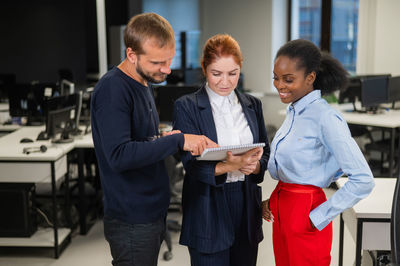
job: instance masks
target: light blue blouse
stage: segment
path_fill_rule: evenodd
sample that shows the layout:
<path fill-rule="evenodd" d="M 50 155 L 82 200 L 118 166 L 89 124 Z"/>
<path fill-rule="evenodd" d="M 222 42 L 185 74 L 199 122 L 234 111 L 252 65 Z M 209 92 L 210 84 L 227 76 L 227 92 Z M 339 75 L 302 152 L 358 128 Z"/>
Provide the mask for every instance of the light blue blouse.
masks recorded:
<path fill-rule="evenodd" d="M 323 188 L 328 186 L 345 173 L 348 177 L 348 182 L 329 199 L 310 213 L 310 218 L 316 227 L 321 230 L 331 222 L 335 217 L 346 209 L 351 207 L 370 193 L 374 186 L 373 175 L 364 157 L 357 144 L 352 137 L 346 122 L 338 112 L 331 107 L 321 96 L 320 90 L 314 90 L 293 104 L 288 106 L 285 120 L 273 139 L 268 167 L 270 173 L 273 178 L 286 183 L 307 184 Z"/>

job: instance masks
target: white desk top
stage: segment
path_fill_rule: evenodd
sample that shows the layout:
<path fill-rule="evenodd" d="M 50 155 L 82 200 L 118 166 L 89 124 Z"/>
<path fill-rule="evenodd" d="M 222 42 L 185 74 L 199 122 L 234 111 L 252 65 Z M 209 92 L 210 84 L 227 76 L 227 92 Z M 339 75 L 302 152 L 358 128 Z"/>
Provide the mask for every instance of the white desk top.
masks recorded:
<path fill-rule="evenodd" d="M 385 110 L 381 113 L 375 114 L 353 112 L 353 107 L 347 104 L 339 105 L 335 104 L 331 104 L 332 107 L 340 111 L 347 123 L 363 125 L 370 126 L 374 126 L 390 128 L 395 128 L 400 127 L 400 110 L 393 110 L 391 109 Z"/>
<path fill-rule="evenodd" d="M 36 141 L 36 138 L 40 132 L 44 130 L 45 126 L 40 126 L 36 127 L 23 127 L 15 131 L 0 138 L 0 161 L 10 161 L 14 160 L 19 161 L 56 161 L 75 147 L 75 143 L 58 144 L 54 144 L 49 141 Z M 41 145 L 47 145 L 47 151 L 43 153 L 39 152 L 32 153 L 28 154 L 23 154 L 23 147 L 38 147 Z M 87 134 L 83 139 L 79 141 L 80 145 L 86 145 L 90 147 L 91 134 Z M 29 138 L 35 141 L 34 142 L 28 143 L 20 143 L 21 138 Z"/>
<path fill-rule="evenodd" d="M 8 111 L 9 109 L 9 104 L 7 103 L 0 103 L 0 111 Z"/>
<path fill-rule="evenodd" d="M 394 191 L 396 182 L 396 178 L 374 178 L 375 186 L 373 190 L 369 196 L 359 202 L 352 208 L 357 218 L 391 218 L 391 211 Z M 335 182 L 338 186 L 340 188 L 344 186 L 345 182 L 347 182 L 347 178 L 341 178 Z"/>
<path fill-rule="evenodd" d="M 353 106 L 348 104 L 331 104 L 331 106 L 340 112 L 345 120 L 350 124 L 355 124 L 367 126 L 383 127 L 388 128 L 396 128 L 400 127 L 400 110 L 393 110 L 391 109 L 383 111 L 383 113 L 375 114 L 353 112 Z M 279 110 L 279 115 L 286 115 L 286 110 Z"/>
<path fill-rule="evenodd" d="M 11 132 L 16 130 L 20 128 L 22 127 L 19 125 L 14 124 L 8 125 L 1 125 L 0 123 L 0 132 Z"/>

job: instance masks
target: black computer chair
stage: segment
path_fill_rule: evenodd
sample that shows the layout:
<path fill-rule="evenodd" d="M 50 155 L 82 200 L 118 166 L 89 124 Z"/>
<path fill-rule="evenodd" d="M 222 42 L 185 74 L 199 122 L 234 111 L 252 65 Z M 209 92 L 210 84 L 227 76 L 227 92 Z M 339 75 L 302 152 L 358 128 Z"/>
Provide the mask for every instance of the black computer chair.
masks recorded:
<path fill-rule="evenodd" d="M 392 261 L 392 265 L 400 265 L 400 179 L 400 167 L 399 168 L 395 189 L 393 197 L 392 207 L 391 220 L 391 249 Z M 400 166 L 400 153 L 400 149 L 399 147 L 398 165 Z"/>
<path fill-rule="evenodd" d="M 398 153 L 396 153 L 399 146 L 399 130 L 397 129 L 393 132 L 388 132 L 391 134 L 395 134 L 394 141 L 394 150 L 395 152 L 394 157 L 393 168 L 393 173 L 387 173 L 389 169 L 384 167 L 385 162 L 390 165 L 390 156 L 392 136 L 387 134 L 388 129 L 374 129 L 370 130 L 366 128 L 370 132 L 366 132 L 365 136 L 370 140 L 370 143 L 367 143 L 364 148 L 366 153 L 370 155 L 373 153 L 377 153 L 380 154 L 380 160 L 377 161 L 376 158 L 369 158 L 369 163 L 374 173 L 379 169 L 379 175 L 390 176 L 396 176 L 397 170 L 399 166 L 396 160 Z M 349 126 L 353 136 L 354 137 L 352 128 Z M 380 136 L 378 131 L 381 131 Z"/>

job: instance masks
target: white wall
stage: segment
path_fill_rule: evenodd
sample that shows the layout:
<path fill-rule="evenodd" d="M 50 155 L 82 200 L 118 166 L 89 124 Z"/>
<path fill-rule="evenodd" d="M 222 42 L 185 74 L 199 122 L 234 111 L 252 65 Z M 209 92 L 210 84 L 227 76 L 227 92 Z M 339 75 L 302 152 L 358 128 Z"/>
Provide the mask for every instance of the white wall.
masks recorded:
<path fill-rule="evenodd" d="M 393 75 L 400 75 L 400 31 L 399 27 L 400 23 L 400 17 L 399 13 L 400 9 L 400 0 L 386 0 L 384 1 L 377 1 L 376 37 L 375 58 L 375 71 L 380 72 L 387 72 Z"/>
<path fill-rule="evenodd" d="M 241 47 L 244 59 L 242 71 L 244 75 L 244 87 L 253 91 L 269 91 L 272 82 L 271 73 L 271 42 L 272 30 L 271 25 L 272 19 L 271 15 L 272 5 L 272 0 L 250 0 L 246 1 L 240 0 L 204 0 L 200 2 L 200 17 L 202 36 L 201 47 L 209 37 L 219 33 L 226 33 L 232 35 L 238 42 Z"/>
<path fill-rule="evenodd" d="M 288 5 L 288 1 L 276 0 L 272 0 L 272 25 L 271 44 L 271 60 L 270 64 L 271 70 L 269 71 L 270 75 L 269 79 L 271 82 L 271 87 L 268 91 L 276 92 L 276 90 L 273 86 L 272 80 L 273 74 L 272 75 L 275 56 L 280 47 L 288 41 L 287 38 L 288 34 L 287 32 L 288 20 L 287 15 Z"/>
<path fill-rule="evenodd" d="M 399 31 L 400 17 L 399 13 L 400 9 L 400 1 L 396 0 L 383 0 L 379 1 L 373 0 L 360 0 L 359 29 L 358 40 L 357 63 L 357 74 L 384 73 L 390 73 L 393 75 L 400 75 L 400 36 Z"/>

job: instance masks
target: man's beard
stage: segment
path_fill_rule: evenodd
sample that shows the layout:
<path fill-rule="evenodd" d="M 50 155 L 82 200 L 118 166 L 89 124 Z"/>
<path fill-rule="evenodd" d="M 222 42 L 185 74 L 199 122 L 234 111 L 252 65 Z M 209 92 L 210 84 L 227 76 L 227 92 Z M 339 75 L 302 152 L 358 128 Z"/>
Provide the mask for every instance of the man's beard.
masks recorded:
<path fill-rule="evenodd" d="M 145 80 L 150 83 L 157 84 L 158 84 L 166 80 L 167 75 L 165 74 L 159 73 L 158 77 L 159 76 L 162 77 L 162 78 L 158 80 L 148 74 L 144 73 L 143 69 L 141 68 L 139 64 L 137 64 L 136 68 L 136 72 Z"/>

